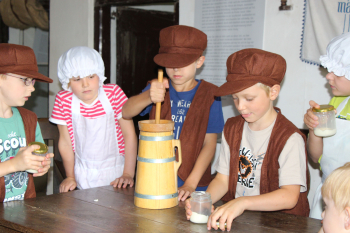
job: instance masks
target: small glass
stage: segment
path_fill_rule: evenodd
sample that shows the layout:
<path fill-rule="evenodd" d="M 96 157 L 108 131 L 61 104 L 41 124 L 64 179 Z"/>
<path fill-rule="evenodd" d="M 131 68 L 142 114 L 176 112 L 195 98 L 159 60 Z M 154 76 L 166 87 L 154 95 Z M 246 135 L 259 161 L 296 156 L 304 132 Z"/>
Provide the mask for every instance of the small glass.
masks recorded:
<path fill-rule="evenodd" d="M 322 137 L 326 137 L 333 136 L 336 132 L 335 114 L 334 107 L 331 105 L 320 105 L 320 108 L 317 109 L 315 108 L 312 109 L 313 113 L 318 117 L 318 121 L 319 123 L 314 129 L 314 134 L 317 136 Z"/>
<path fill-rule="evenodd" d="M 40 147 L 40 148 L 33 151 L 32 154 L 40 156 L 46 156 L 48 152 L 48 147 L 44 143 L 38 142 L 32 142 L 28 144 L 28 146 L 35 145 L 39 145 Z M 38 173 L 38 171 L 33 169 L 29 169 L 27 170 L 26 171 L 26 172 L 33 173 Z"/>
<path fill-rule="evenodd" d="M 209 217 L 211 213 L 212 205 L 211 195 L 207 192 L 201 191 L 196 191 L 191 194 L 191 198 L 190 202 L 192 213 L 190 220 L 191 222 L 196 223 L 207 223 Z"/>

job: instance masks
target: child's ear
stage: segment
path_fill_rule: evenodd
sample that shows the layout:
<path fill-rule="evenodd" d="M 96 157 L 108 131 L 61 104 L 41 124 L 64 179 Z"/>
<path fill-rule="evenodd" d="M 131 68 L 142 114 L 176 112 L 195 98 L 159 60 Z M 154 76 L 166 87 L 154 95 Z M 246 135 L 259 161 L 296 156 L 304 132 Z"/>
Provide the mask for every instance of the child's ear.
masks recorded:
<path fill-rule="evenodd" d="M 205 60 L 205 56 L 201 56 L 197 61 L 196 67 L 197 69 L 200 68 L 203 64 Z"/>
<path fill-rule="evenodd" d="M 280 85 L 276 85 L 278 84 L 275 85 L 270 88 L 270 98 L 271 100 L 275 100 L 278 96 L 280 91 Z"/>
<path fill-rule="evenodd" d="M 350 230 L 350 207 L 346 207 L 344 211 L 345 211 L 345 213 L 344 226 L 346 230 Z"/>

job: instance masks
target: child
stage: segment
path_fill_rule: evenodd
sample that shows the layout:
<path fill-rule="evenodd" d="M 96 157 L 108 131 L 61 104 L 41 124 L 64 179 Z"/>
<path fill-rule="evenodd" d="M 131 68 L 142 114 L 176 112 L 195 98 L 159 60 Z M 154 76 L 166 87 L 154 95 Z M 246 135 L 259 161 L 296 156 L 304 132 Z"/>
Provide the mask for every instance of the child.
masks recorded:
<path fill-rule="evenodd" d="M 150 119 L 154 119 L 155 115 L 155 103 L 164 101 L 161 108 L 161 119 L 173 120 L 175 124 L 174 131 L 174 138 L 181 140 L 182 154 L 182 164 L 178 171 L 178 199 L 184 201 L 194 190 L 206 190 L 207 186 L 211 180 L 210 164 L 215 152 L 217 138 L 217 134 L 222 131 L 224 123 L 221 103 L 221 99 L 214 97 L 213 93 L 218 87 L 203 80 L 195 80 L 196 70 L 203 65 L 205 58 L 202 54 L 206 47 L 207 43 L 207 36 L 201 31 L 192 27 L 180 25 L 175 25 L 161 30 L 159 39 L 160 43 L 159 54 L 154 57 L 155 63 L 166 68 L 166 72 L 171 81 L 169 83 L 167 79 L 160 83 L 155 79 L 145 88 L 141 94 L 130 98 L 123 107 L 123 116 L 127 118 L 131 118 L 142 112 L 141 116 L 150 113 Z"/>
<path fill-rule="evenodd" d="M 322 187 L 321 191 L 326 207 L 322 213 L 323 225 L 319 233 L 328 233 L 335 232 L 339 233 L 346 232 L 350 232 L 350 163 L 347 163 L 343 166 L 338 168 L 331 173 L 326 179 Z"/>
<path fill-rule="evenodd" d="M 57 123 L 60 135 L 59 142 L 59 150 L 61 154 L 67 177 L 60 185 L 60 192 L 66 192 L 77 188 L 82 189 L 110 185 L 126 188 L 128 184 L 132 187 L 135 170 L 137 140 L 132 120 L 126 120 L 122 118 L 122 107 L 127 98 L 122 90 L 115 84 L 102 85 L 105 79 L 104 72 L 104 64 L 99 53 L 93 49 L 86 47 L 73 47 L 63 54 L 58 61 L 58 77 L 64 90 L 57 94 L 50 122 Z"/>
<path fill-rule="evenodd" d="M 0 46 L 0 202 L 4 202 L 32 198 L 36 196 L 34 184 L 33 180 L 33 176 L 41 176 L 45 174 L 50 167 L 51 159 L 54 155 L 50 153 L 43 157 L 32 154 L 33 150 L 41 148 L 37 145 L 27 146 L 27 144 L 34 141 L 44 143 L 41 133 L 36 114 L 18 106 L 23 106 L 35 89 L 34 84 L 36 80 L 39 81 L 51 83 L 51 79 L 39 73 L 34 52 L 31 48 L 25 46 L 2 43 Z M 31 174 L 24 171 L 30 169 L 37 170 L 39 173 Z"/>
<path fill-rule="evenodd" d="M 273 101 L 278 97 L 280 90 L 280 84 L 284 76 L 286 68 L 286 62 L 280 55 L 257 49 L 245 49 L 232 54 L 227 61 L 227 81 L 214 94 L 221 96 L 232 94 L 235 106 L 241 115 L 228 119 L 225 125 L 222 138 L 221 151 L 216 165 L 217 175 L 210 184 L 207 191 L 211 194 L 212 202 L 216 202 L 226 195 L 223 199 L 228 202 L 214 211 L 209 218 L 207 224 L 209 231 L 211 228 L 218 229 L 216 223 L 219 218 L 220 229 L 224 230 L 224 224 L 227 223 L 227 231 L 231 229 L 232 221 L 246 210 L 263 211 L 279 211 L 306 216 L 310 213 L 307 197 L 307 173 L 305 144 L 302 133 L 287 119 L 282 115 L 280 109 L 273 107 Z M 185 207 L 188 220 L 192 214 L 188 200 Z"/>
<path fill-rule="evenodd" d="M 350 95 L 350 33 L 346 33 L 332 39 L 332 40 L 327 47 L 327 54 L 320 57 L 321 63 L 330 72 L 325 76 L 331 87 L 334 96 L 330 102 L 336 109 L 336 125 L 337 133 L 333 136 L 325 138 L 315 136 L 313 129 L 318 125 L 317 117 L 312 113 L 312 107 L 319 108 L 319 105 L 313 101 L 309 101 L 311 107 L 304 116 L 304 121 L 309 129 L 308 146 L 309 155 L 314 162 L 318 162 L 320 158 L 320 165 L 322 169 L 322 181 L 315 193 L 310 213 L 310 217 L 318 219 L 321 219 L 321 214 L 323 210 L 322 205 L 322 201 L 321 190 L 322 184 L 329 174 L 335 169 L 350 161 L 350 101 L 349 103 Z"/>

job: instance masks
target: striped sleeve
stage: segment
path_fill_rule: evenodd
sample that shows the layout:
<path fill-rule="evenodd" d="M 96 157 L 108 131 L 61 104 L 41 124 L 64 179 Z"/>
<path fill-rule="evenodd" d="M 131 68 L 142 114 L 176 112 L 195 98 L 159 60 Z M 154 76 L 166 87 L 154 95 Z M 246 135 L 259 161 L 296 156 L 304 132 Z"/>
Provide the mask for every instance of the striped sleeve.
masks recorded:
<path fill-rule="evenodd" d="M 72 120 L 72 113 L 71 109 L 72 99 L 73 93 L 69 91 L 61 91 L 57 93 L 52 113 L 50 118 L 49 121 L 55 124 L 62 125 L 67 125 L 73 149 L 75 152 L 74 139 Z"/>

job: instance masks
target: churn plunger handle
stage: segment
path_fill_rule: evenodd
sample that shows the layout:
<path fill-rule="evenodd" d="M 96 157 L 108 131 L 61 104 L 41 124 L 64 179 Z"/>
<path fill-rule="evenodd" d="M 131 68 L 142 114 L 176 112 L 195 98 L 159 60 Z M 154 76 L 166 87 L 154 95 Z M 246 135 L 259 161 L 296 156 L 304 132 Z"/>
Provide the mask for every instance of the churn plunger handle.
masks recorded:
<path fill-rule="evenodd" d="M 157 102 L 159 103 L 156 103 L 156 107 L 155 122 L 156 124 L 160 124 L 160 118 L 161 106 L 161 102 Z M 164 70 L 160 69 L 158 71 L 158 82 L 162 83 L 163 81 L 163 71 Z"/>

